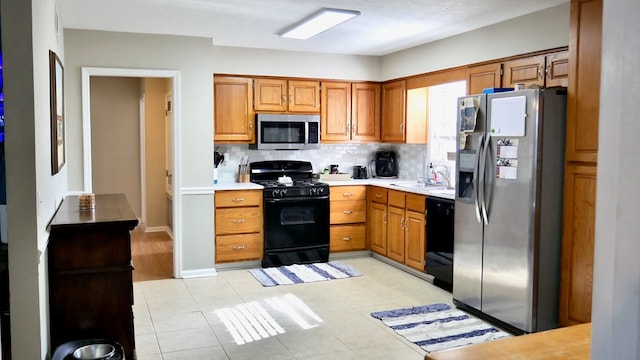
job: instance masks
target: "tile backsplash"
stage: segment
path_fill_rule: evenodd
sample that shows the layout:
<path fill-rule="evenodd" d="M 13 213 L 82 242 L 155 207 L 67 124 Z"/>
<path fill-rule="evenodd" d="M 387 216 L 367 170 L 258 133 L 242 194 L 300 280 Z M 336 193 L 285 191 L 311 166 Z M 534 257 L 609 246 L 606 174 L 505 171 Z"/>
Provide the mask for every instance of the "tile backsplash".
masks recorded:
<path fill-rule="evenodd" d="M 311 162 L 315 173 L 321 172 L 332 164 L 338 164 L 340 172 L 352 174 L 354 165 L 367 166 L 374 158 L 376 151 L 382 148 L 396 151 L 399 168 L 399 178 L 405 179 L 416 180 L 423 174 L 424 162 L 428 162 L 428 145 L 385 144 L 373 143 L 371 144 L 321 144 L 320 149 L 308 150 L 252 150 L 245 144 L 223 144 L 217 145 L 219 153 L 225 153 L 225 161 L 218 166 L 218 182 L 234 182 L 237 177 L 238 164 L 243 156 L 249 156 L 249 162 L 271 160 L 302 160 Z M 434 166 L 438 164 L 447 165 L 452 175 L 454 171 L 454 162 L 434 162 Z"/>

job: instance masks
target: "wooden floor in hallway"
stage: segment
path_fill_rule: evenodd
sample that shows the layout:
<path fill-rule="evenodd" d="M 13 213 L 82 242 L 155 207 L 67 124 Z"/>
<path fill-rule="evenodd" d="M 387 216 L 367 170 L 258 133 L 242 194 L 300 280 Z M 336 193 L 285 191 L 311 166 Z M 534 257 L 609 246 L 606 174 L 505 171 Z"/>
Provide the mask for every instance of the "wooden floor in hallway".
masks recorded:
<path fill-rule="evenodd" d="M 145 232 L 136 228 L 131 234 L 131 244 L 133 267 L 134 265 L 133 278 L 134 282 L 151 280 L 168 279 L 173 278 L 173 239 L 165 232 Z"/>

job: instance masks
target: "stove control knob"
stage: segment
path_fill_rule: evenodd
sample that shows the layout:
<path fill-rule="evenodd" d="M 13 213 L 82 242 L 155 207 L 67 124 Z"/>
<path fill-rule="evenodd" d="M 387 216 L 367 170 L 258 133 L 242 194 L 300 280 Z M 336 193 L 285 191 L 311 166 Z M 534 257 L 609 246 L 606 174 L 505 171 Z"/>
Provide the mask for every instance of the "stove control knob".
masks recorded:
<path fill-rule="evenodd" d="M 318 189 L 317 187 L 317 193 L 322 194 L 323 194 L 325 189 L 323 187 L 319 187 Z"/>
<path fill-rule="evenodd" d="M 274 198 L 279 196 L 280 192 L 280 190 L 279 189 L 276 189 L 272 190 L 272 195 Z"/>
<path fill-rule="evenodd" d="M 317 190 L 316 188 L 311 188 L 309 191 L 311 195 L 315 195 L 317 193 L 316 189 Z"/>
<path fill-rule="evenodd" d="M 286 196 L 287 190 L 288 189 L 281 189 L 280 194 L 281 198 L 282 197 Z"/>

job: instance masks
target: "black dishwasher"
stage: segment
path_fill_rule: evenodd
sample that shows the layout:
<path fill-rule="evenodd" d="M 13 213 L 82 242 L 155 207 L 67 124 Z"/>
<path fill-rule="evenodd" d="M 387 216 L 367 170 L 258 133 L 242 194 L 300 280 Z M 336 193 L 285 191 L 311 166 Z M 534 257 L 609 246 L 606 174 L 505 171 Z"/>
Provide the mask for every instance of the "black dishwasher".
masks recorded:
<path fill-rule="evenodd" d="M 452 291 L 453 272 L 454 222 L 454 216 L 455 204 L 453 200 L 435 197 L 427 197 L 426 230 L 426 273 L 434 276 L 434 285 L 439 287 L 448 291 Z"/>

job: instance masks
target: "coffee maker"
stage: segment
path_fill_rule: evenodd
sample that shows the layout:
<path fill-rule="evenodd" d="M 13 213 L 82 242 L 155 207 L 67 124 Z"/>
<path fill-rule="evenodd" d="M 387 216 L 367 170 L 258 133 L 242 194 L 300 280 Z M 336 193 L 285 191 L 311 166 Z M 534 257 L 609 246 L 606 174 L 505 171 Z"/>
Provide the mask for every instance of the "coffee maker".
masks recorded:
<path fill-rule="evenodd" d="M 372 171 L 372 176 L 379 178 L 397 178 L 399 169 L 395 151 L 382 149 L 377 151 L 375 155 L 375 159 L 370 163 L 370 171 Z"/>

